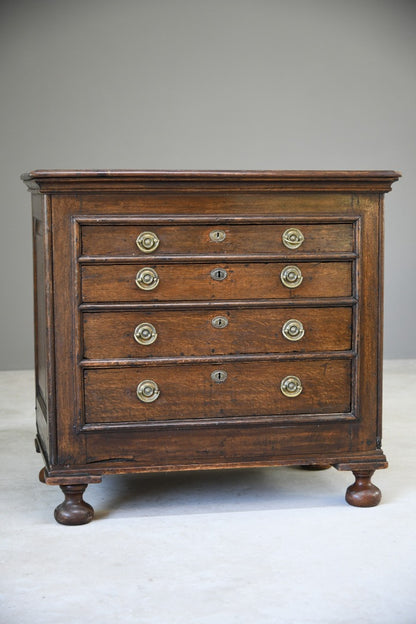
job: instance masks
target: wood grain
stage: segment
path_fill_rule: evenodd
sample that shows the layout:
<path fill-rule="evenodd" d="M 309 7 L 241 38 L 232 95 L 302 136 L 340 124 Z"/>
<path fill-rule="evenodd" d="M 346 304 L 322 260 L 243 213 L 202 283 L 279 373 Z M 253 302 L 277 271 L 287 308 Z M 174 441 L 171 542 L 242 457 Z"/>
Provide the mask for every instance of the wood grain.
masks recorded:
<path fill-rule="evenodd" d="M 391 190 L 391 184 L 400 177 L 401 173 L 386 170 L 374 171 L 272 171 L 155 171 L 121 170 L 91 170 L 87 171 L 71 170 L 36 170 L 21 176 L 29 188 L 35 191 L 62 193 L 78 191 L 89 192 L 93 190 L 122 191 L 130 191 L 136 189 L 152 189 L 163 192 L 172 187 L 185 193 L 199 188 L 224 189 L 248 193 L 253 190 L 263 189 L 272 192 L 287 190 L 293 191 L 318 190 L 358 191 L 385 192 Z"/>
<path fill-rule="evenodd" d="M 84 374 L 85 390 L 85 422 L 137 422 L 161 420 L 182 419 L 185 412 L 190 419 L 213 418 L 217 419 L 238 416 L 308 413 L 337 413 L 350 411 L 350 361 L 327 360 L 325 361 L 230 363 L 219 365 L 191 365 L 154 367 L 150 371 L 145 368 L 86 370 Z M 143 403 L 137 398 L 136 389 L 139 382 L 149 378 L 153 379 L 159 386 L 161 396 L 152 403 Z M 280 390 L 280 380 L 289 375 L 295 375 L 301 379 L 303 390 L 298 397 L 285 397 Z M 226 370 L 227 378 L 222 384 L 211 380 L 211 373 L 218 369 Z"/>
<path fill-rule="evenodd" d="M 346 422 L 305 424 L 293 426 L 283 425 L 248 427 L 235 426 L 213 427 L 197 433 L 192 429 L 177 429 L 174 436 L 171 430 L 130 432 L 118 431 L 91 432 L 87 437 L 87 468 L 92 472 L 128 472 L 130 466 L 134 464 L 137 472 L 168 470 L 191 470 L 221 468 L 232 468 L 268 465 L 290 465 L 314 458 L 318 461 L 331 456 L 332 464 L 337 457 L 348 458 L 350 465 L 362 460 L 362 456 L 356 457 L 351 453 L 351 443 L 349 437 L 350 423 Z M 380 459 L 371 455 L 376 465 Z"/>
<path fill-rule="evenodd" d="M 87 312 L 83 314 L 83 333 L 84 359 L 148 358 L 168 356 L 224 355 L 235 353 L 255 353 L 270 352 L 283 353 L 351 350 L 352 328 L 352 308 L 331 308 L 296 308 L 230 309 L 165 311 L 161 310 L 147 311 Z M 140 323 L 152 323 L 157 331 L 157 340 L 152 344 L 139 344 L 134 338 L 134 330 Z M 296 319 L 303 323 L 305 334 L 299 341 L 291 341 L 283 336 L 282 327 L 288 319 Z M 212 325 L 212 319 L 222 315 L 228 322 L 228 326 L 218 329 Z"/>
<path fill-rule="evenodd" d="M 351 224 L 296 224 L 296 228 L 300 230 L 306 239 L 298 249 L 289 249 L 283 244 L 282 237 L 289 224 L 275 225 L 227 225 L 218 220 L 214 223 L 200 226 L 180 225 L 154 226 L 150 225 L 138 226 L 114 225 L 82 226 L 82 253 L 87 256 L 119 256 L 136 257 L 142 260 L 162 254 L 188 254 L 192 255 L 209 254 L 242 254 L 249 255 L 259 253 L 283 253 L 288 256 L 296 257 L 299 253 L 309 253 L 347 252 L 353 250 L 353 230 Z M 141 232 L 150 230 L 161 240 L 157 249 L 154 253 L 144 253 L 137 247 L 136 240 Z M 217 242 L 211 240 L 210 232 L 220 230 L 226 235 L 225 240 Z"/>
<path fill-rule="evenodd" d="M 221 262 L 206 265 L 200 264 L 158 264 L 151 262 L 134 265 L 82 265 L 82 302 L 140 301 L 221 300 L 243 298 L 251 299 L 264 298 L 339 297 L 352 295 L 351 274 L 351 262 L 269 263 L 246 264 Z M 137 271 L 148 266 L 157 271 L 160 282 L 154 290 L 147 291 L 139 289 L 135 282 Z M 296 264 L 303 274 L 303 281 L 298 288 L 288 288 L 282 284 L 280 277 L 282 270 L 290 264 Z M 227 270 L 227 278 L 222 281 L 216 281 L 211 276 L 211 271 L 219 268 Z"/>

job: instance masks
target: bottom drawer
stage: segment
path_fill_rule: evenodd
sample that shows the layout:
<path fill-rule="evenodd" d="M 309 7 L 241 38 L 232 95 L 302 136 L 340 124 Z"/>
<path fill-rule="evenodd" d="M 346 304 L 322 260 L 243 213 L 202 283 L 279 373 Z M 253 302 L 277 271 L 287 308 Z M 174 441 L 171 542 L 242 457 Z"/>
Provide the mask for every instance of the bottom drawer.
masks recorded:
<path fill-rule="evenodd" d="M 135 368 L 89 369 L 84 371 L 84 388 L 85 394 L 84 423 L 131 423 L 192 419 L 220 419 L 230 417 L 346 413 L 351 412 L 351 360 L 327 360 L 316 361 L 228 362 L 220 364 L 201 364 L 156 366 Z"/>

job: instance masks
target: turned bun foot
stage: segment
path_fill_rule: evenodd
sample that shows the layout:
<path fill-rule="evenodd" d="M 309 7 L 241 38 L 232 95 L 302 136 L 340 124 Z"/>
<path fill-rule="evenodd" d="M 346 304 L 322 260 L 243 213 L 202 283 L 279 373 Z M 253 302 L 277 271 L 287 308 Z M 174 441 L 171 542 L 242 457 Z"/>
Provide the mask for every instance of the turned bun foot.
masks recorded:
<path fill-rule="evenodd" d="M 381 490 L 371 482 L 371 478 L 374 472 L 372 469 L 367 471 L 353 471 L 355 478 L 355 482 L 347 488 L 345 499 L 350 505 L 360 507 L 372 507 L 378 505 L 381 499 Z"/>
<path fill-rule="evenodd" d="M 310 464 L 308 465 L 302 465 L 301 468 L 305 470 L 313 471 L 326 470 L 330 468 L 331 468 L 331 464 Z"/>
<path fill-rule="evenodd" d="M 65 500 L 55 510 L 54 515 L 57 522 L 66 525 L 80 525 L 88 523 L 93 519 L 94 513 L 92 506 L 85 502 L 82 496 L 87 486 L 82 484 L 80 485 L 64 485 L 60 486 L 65 496 Z"/>

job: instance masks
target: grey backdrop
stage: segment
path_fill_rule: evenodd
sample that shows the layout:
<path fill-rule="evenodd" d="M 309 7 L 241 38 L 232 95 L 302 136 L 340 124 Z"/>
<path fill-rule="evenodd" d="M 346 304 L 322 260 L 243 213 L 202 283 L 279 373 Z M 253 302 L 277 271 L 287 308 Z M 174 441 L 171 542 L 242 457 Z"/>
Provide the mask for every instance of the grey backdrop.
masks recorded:
<path fill-rule="evenodd" d="M 399 169 L 404 176 L 386 197 L 385 357 L 416 357 L 415 282 L 416 112 L 416 2 L 399 0 L 102 0 L 3 0 L 0 7 L 1 169 L 1 342 L 0 369 L 32 368 L 32 272 L 29 195 L 19 178 L 21 172 L 35 168 L 346 169 Z"/>

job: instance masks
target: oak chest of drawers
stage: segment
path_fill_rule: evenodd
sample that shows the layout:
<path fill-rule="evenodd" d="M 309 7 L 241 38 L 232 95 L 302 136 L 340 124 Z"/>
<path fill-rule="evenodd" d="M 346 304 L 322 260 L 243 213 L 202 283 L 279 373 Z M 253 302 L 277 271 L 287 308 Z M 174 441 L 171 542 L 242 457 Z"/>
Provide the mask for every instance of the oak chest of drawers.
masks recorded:
<path fill-rule="evenodd" d="M 372 506 L 380 501 L 380 490 L 370 482 L 373 470 L 387 466 L 381 447 L 381 398 L 383 197 L 400 175 L 392 171 L 329 172 L 273 171 L 254 172 L 36 171 L 22 176 L 32 193 L 35 292 L 37 447 L 46 462 L 40 480 L 61 486 L 66 499 L 54 512 L 59 523 L 82 524 L 92 519 L 93 509 L 81 498 L 87 484 L 99 482 L 104 474 L 289 465 L 315 468 L 329 466 L 354 472 L 356 482 L 347 489 L 346 500 L 356 506 Z"/>

